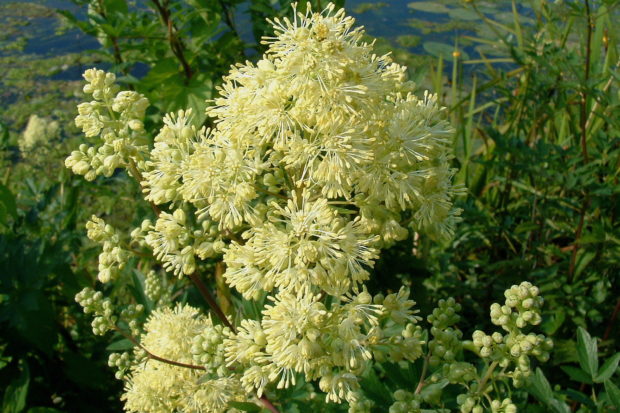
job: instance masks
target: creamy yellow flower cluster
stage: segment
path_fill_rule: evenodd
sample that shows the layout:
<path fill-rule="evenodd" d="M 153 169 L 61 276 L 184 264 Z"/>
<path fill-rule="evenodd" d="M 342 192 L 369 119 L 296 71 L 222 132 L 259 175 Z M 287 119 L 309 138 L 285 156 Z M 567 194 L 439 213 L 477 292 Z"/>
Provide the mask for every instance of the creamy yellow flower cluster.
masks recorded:
<path fill-rule="evenodd" d="M 102 245 L 102 251 L 98 258 L 98 280 L 104 283 L 108 282 L 117 278 L 120 270 L 122 270 L 131 255 L 121 244 L 120 234 L 110 225 L 105 223 L 103 219 L 93 216 L 86 224 L 88 238 Z"/>
<path fill-rule="evenodd" d="M 223 412 L 229 401 L 249 400 L 252 393 L 263 394 L 269 384 L 286 389 L 300 377 L 317 382 L 329 401 L 366 405 L 359 392 L 360 377 L 373 360 L 414 360 L 422 355 L 422 335 L 406 290 L 372 297 L 363 286 L 381 250 L 409 237 L 410 229 L 441 237 L 450 235 L 459 212 L 453 208 L 449 145 L 452 129 L 443 118 L 435 96 L 425 93 L 421 99 L 412 94 L 414 86 L 405 80 L 405 68 L 392 62 L 389 56 L 374 56 L 372 44 L 362 42 L 363 29 L 353 27 L 355 20 L 331 4 L 321 12 L 296 13 L 293 19 L 273 20 L 275 36 L 264 40 L 269 49 L 259 62 L 235 66 L 225 79 L 214 105 L 206 111 L 216 125 L 210 129 L 193 126 L 191 109 L 167 115 L 150 151 L 145 147 L 144 114 L 148 101 L 136 92 L 118 92 L 112 75 L 93 70 L 87 71 L 85 92 L 92 94 L 94 101 L 80 105 L 76 123 L 90 137 L 100 136 L 98 144 L 73 152 L 65 164 L 90 180 L 98 174 L 110 175 L 117 167 L 126 167 L 142 184 L 146 197 L 160 213 L 154 223 L 147 220 L 131 236 L 137 243 L 150 247 L 165 269 L 178 275 L 194 275 L 202 259 L 224 259 L 224 280 L 247 300 L 267 300 L 260 319 L 242 319 L 236 329 L 218 329 L 189 307 L 153 311 L 140 344 L 157 356 L 183 363 L 198 363 L 198 370 L 137 356 L 127 383 L 126 410 L 138 412 L 188 411 Z M 121 259 L 110 244 L 104 260 L 119 267 Z M 89 230 L 106 233 L 106 225 L 94 219 Z M 110 234 L 91 238 L 109 243 Z M 214 359 L 226 364 L 213 369 Z M 114 278 L 105 273 L 101 282 Z"/>
<path fill-rule="evenodd" d="M 60 126 L 58 121 L 42 118 L 33 113 L 29 118 L 25 129 L 18 143 L 21 152 L 25 153 L 31 151 L 40 146 L 46 146 L 50 141 L 58 136 Z"/>
<path fill-rule="evenodd" d="M 288 293 L 280 293 L 270 300 L 274 303 L 265 306 L 262 320 L 243 320 L 237 334 L 230 334 L 225 343 L 227 359 L 230 365 L 243 366 L 242 382 L 247 391 L 257 390 L 260 396 L 268 383 L 275 382 L 278 388 L 286 388 L 295 383 L 297 374 L 302 374 L 307 381 L 318 380 L 320 389 L 325 392 L 327 401 L 339 402 L 343 400 L 354 403 L 359 397 L 359 377 L 373 359 L 397 361 L 417 359 L 422 354 L 420 336 L 415 334 L 417 319 L 411 310 L 414 302 L 408 299 L 408 292 L 402 290 L 385 298 L 378 296 L 373 299 L 365 290 L 354 296 L 343 297 L 341 302 L 335 301 L 329 309 L 322 301 L 320 296 L 309 294 L 301 296 Z"/>
<path fill-rule="evenodd" d="M 437 235 L 449 235 L 457 214 L 451 203 L 453 192 L 447 142 L 452 130 L 443 118 L 434 96 L 427 94 L 421 99 L 410 93 L 413 86 L 404 80 L 405 68 L 391 62 L 389 56 L 373 56 L 372 45 L 361 42 L 362 30 L 353 28 L 353 19 L 331 5 L 322 13 L 297 14 L 294 19 L 274 22 L 276 37 L 266 40 L 270 49 L 256 65 L 249 63 L 235 67 L 225 79 L 214 105 L 207 111 L 217 125 L 214 129 L 194 128 L 189 110 L 166 116 L 143 174 L 146 198 L 156 204 L 192 205 L 197 211 L 197 220 L 215 222 L 222 234 L 242 232 L 243 242 L 235 242 L 226 251 L 227 281 L 248 298 L 276 288 L 298 292 L 311 285 L 334 295 L 342 294 L 364 281 L 380 249 L 408 236 L 407 222 L 411 228 Z M 180 272 L 191 273 L 194 267 L 186 264 L 195 250 L 187 247 L 183 258 L 170 265 Z M 174 259 L 168 254 L 163 254 L 164 263 Z"/>
<path fill-rule="evenodd" d="M 216 369 L 202 370 L 169 364 L 146 357 L 137 349 L 137 358 L 130 370 L 126 385 L 126 390 L 122 398 L 125 402 L 125 410 L 132 412 L 168 413 L 173 412 L 195 413 L 206 412 L 219 413 L 227 411 L 236 412 L 235 408 L 227 410 L 230 401 L 245 401 L 248 397 L 242 387 L 237 373 L 231 370 L 225 374 L 218 374 Z M 222 328 L 216 329 L 211 320 L 200 313 L 198 309 L 180 305 L 173 309 L 167 308 L 155 311 L 144 326 L 145 333 L 141 341 L 142 346 L 160 357 L 189 365 L 197 358 L 194 353 L 206 353 L 200 348 L 196 349 L 196 344 L 203 335 L 213 335 L 221 337 Z M 203 354 L 202 359 L 206 361 Z"/>

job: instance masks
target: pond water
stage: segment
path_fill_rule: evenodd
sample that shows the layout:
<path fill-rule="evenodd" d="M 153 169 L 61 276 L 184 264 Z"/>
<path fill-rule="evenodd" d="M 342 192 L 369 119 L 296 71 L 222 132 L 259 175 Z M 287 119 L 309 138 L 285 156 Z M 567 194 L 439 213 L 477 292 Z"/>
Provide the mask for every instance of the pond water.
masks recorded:
<path fill-rule="evenodd" d="M 70 0 L 38 0 L 22 1 L 0 0 L 0 20 L 3 30 L 0 34 L 0 123 L 22 127 L 27 119 L 25 114 L 16 120 L 15 113 L 44 110 L 45 105 L 54 107 L 50 93 L 56 93 L 58 99 L 65 100 L 75 93 L 65 91 L 68 85 L 73 90 L 77 87 L 84 69 L 95 64 L 103 68 L 95 51 L 101 48 L 96 38 L 71 27 L 68 23 L 63 24 L 54 10 L 68 10 L 80 20 L 86 19 L 87 5 L 78 6 Z M 453 53 L 457 47 L 463 61 L 476 58 L 481 52 L 490 57 L 501 57 L 501 52 L 490 45 L 473 41 L 472 37 L 496 40 L 496 36 L 474 11 L 465 6 L 463 0 L 396 0 L 376 1 L 348 0 L 346 4 L 347 13 L 357 18 L 357 25 L 363 25 L 370 36 L 380 38 L 375 49 L 378 54 L 391 51 L 398 62 L 407 65 L 414 80 L 418 83 L 424 76 L 424 71 L 436 64 L 440 55 L 445 59 L 444 71 L 449 77 L 452 69 L 451 62 Z M 512 25 L 512 0 L 475 0 L 480 12 L 506 25 Z M 236 13 L 237 25 L 244 41 L 254 43 L 247 9 L 239 8 Z M 515 4 L 522 23 L 531 24 L 533 12 L 527 5 L 538 1 L 532 0 Z M 143 65 L 133 69 L 132 74 L 137 77 L 145 75 L 149 69 Z M 464 65 L 463 73 L 468 74 L 476 70 L 476 65 Z M 26 100 L 40 102 L 41 106 L 28 106 Z M 21 107 L 15 108 L 10 106 L 22 103 Z M 138 7 L 145 3 L 137 1 Z"/>
<path fill-rule="evenodd" d="M 357 19 L 358 24 L 364 25 L 368 33 L 374 37 L 383 37 L 390 40 L 393 45 L 417 54 L 434 54 L 447 53 L 448 48 L 453 49 L 456 38 L 461 38 L 460 43 L 469 56 L 474 49 L 468 49 L 469 43 L 463 40 L 463 35 L 488 35 L 488 33 L 480 33 L 480 18 L 472 12 L 462 7 L 462 1 L 458 0 L 429 1 L 391 0 L 385 2 L 375 1 L 347 0 L 346 10 Z M 99 48 L 98 40 L 75 29 L 64 30 L 58 35 L 59 23 L 42 8 L 39 12 L 28 18 L 27 25 L 17 29 L 21 34 L 25 33 L 28 40 L 20 54 L 57 55 Z M 85 19 L 86 7 L 77 7 L 74 3 L 64 0 L 35 0 L 29 3 L 0 0 L 0 21 L 5 28 L 7 20 L 16 20 L 33 10 L 24 10 L 41 5 L 51 9 L 67 10 L 81 19 Z M 501 20 L 511 20 L 510 0 L 478 1 L 480 10 L 494 15 Z M 242 10 L 238 17 L 240 28 L 245 41 L 253 41 L 250 26 L 242 22 L 247 19 Z M 520 14 L 527 16 L 529 8 L 521 2 L 517 7 Z M 0 41 L 11 39 L 11 32 L 0 37 Z M 0 56 L 12 52 L 0 49 Z"/>

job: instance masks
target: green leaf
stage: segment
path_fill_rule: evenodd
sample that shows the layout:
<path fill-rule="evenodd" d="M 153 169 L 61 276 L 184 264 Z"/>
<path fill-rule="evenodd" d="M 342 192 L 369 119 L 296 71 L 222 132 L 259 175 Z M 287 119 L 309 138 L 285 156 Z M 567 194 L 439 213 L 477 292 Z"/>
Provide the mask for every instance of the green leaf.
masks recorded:
<path fill-rule="evenodd" d="M 142 80 L 142 83 L 150 87 L 156 87 L 159 85 L 160 87 L 166 84 L 169 79 L 174 76 L 179 74 L 180 70 L 178 62 L 175 59 L 169 58 L 158 61 L 150 70 L 147 74 Z"/>
<path fill-rule="evenodd" d="M 9 384 L 5 391 L 2 408 L 2 413 L 18 413 L 22 411 L 26 404 L 26 397 L 27 397 L 30 379 L 30 374 L 28 366 L 25 362 L 20 362 L 20 368 L 23 370 L 20 376 Z"/>
<path fill-rule="evenodd" d="M 618 409 L 620 409 L 620 390 L 614 383 L 609 380 L 604 381 L 604 386 L 608 397 L 613 406 L 617 408 Z"/>
<path fill-rule="evenodd" d="M 588 396 L 581 392 L 572 389 L 568 389 L 562 393 L 566 394 L 571 400 L 576 401 L 584 405 L 589 407 L 592 412 L 596 411 L 596 407 L 592 400 Z"/>
<path fill-rule="evenodd" d="M 106 347 L 106 350 L 111 351 L 122 351 L 131 349 L 135 346 L 134 345 L 130 340 L 126 339 L 122 339 L 112 343 Z"/>
<path fill-rule="evenodd" d="M 537 367 L 536 373 L 528 378 L 528 382 L 527 391 L 548 407 L 550 411 L 557 413 L 570 413 L 570 409 L 568 405 L 555 398 L 551 387 L 549 383 L 541 369 Z"/>
<path fill-rule="evenodd" d="M 14 218 L 17 217 L 17 210 L 16 206 L 15 197 L 8 187 L 4 186 L 5 185 L 0 184 L 0 208 L 4 208 L 5 211 Z"/>
<path fill-rule="evenodd" d="M 128 8 L 127 3 L 125 0 L 104 0 L 104 4 L 106 9 L 109 13 L 118 13 L 125 14 L 128 12 Z"/>
<path fill-rule="evenodd" d="M 52 304 L 42 290 L 25 290 L 13 296 L 11 302 L 4 308 L 2 312 L 10 316 L 10 326 L 24 339 L 30 344 L 46 354 L 52 354 L 54 344 L 57 339 L 57 325 L 54 320 L 55 315 Z M 40 274 L 34 273 L 34 277 Z M 31 286 L 37 288 L 34 284 Z"/>
<path fill-rule="evenodd" d="M 575 269 L 574 275 L 576 276 L 580 275 L 587 266 L 596 256 L 597 252 L 593 251 L 581 250 L 577 259 L 577 263 Z"/>
<path fill-rule="evenodd" d="M 87 34 L 93 35 L 97 36 L 97 28 L 88 22 L 79 20 L 70 11 L 66 10 L 56 9 L 55 12 L 65 17 L 67 21 Z"/>
<path fill-rule="evenodd" d="M 528 381 L 529 385 L 527 390 L 535 397 L 543 403 L 548 404 L 553 398 L 553 393 L 550 385 L 544 374 L 540 368 L 537 368 L 535 375 L 531 376 Z"/>
<path fill-rule="evenodd" d="M 364 391 L 373 401 L 383 404 L 387 403 L 391 403 L 392 398 L 392 394 L 386 383 L 379 378 L 374 370 L 370 369 L 361 379 L 361 384 Z"/>
<path fill-rule="evenodd" d="M 561 369 L 574 381 L 581 383 L 592 384 L 593 382 L 587 373 L 580 369 L 572 366 L 561 366 Z"/>
<path fill-rule="evenodd" d="M 7 125 L 3 122 L 0 121 L 0 148 L 1 148 L 5 147 L 8 143 L 9 137 L 9 129 Z"/>
<path fill-rule="evenodd" d="M 613 376 L 617 369 L 620 361 L 620 353 L 616 353 L 616 354 L 605 361 L 605 362 L 598 372 L 594 380 L 597 383 L 601 383 L 609 379 Z"/>
<path fill-rule="evenodd" d="M 561 326 L 564 322 L 566 318 L 566 314 L 564 309 L 560 307 L 556 310 L 552 316 L 544 321 L 542 327 L 543 331 L 548 335 L 553 335 Z"/>
<path fill-rule="evenodd" d="M 29 409 L 28 409 L 27 413 L 63 413 L 62 411 L 54 408 L 46 407 L 34 407 Z"/>
<path fill-rule="evenodd" d="M 145 309 L 149 312 L 152 310 L 152 304 L 146 295 L 144 291 L 145 287 L 145 275 L 135 268 L 131 273 L 133 284 L 130 288 L 132 292 L 134 297 L 138 303 L 143 305 Z"/>
<path fill-rule="evenodd" d="M 81 388 L 94 390 L 99 389 L 101 385 L 105 380 L 104 370 L 98 366 L 97 361 L 78 353 L 70 352 L 63 353 L 64 362 L 62 368 L 67 378 Z"/>
<path fill-rule="evenodd" d="M 427 2 L 421 1 L 423 2 L 412 2 L 408 4 L 408 7 L 415 10 L 430 13 L 434 13 L 447 14 L 451 10 L 444 5 L 437 2 Z"/>
<path fill-rule="evenodd" d="M 441 399 L 442 389 L 446 387 L 449 383 L 448 379 L 444 379 L 436 383 L 429 384 L 423 387 L 420 393 L 420 395 L 423 399 L 425 401 L 432 404 L 439 404 Z"/>
<path fill-rule="evenodd" d="M 593 339 L 586 330 L 581 327 L 578 327 L 577 336 L 577 349 L 579 361 L 581 368 L 590 375 L 593 380 L 598 370 L 598 356 L 596 339 Z"/>

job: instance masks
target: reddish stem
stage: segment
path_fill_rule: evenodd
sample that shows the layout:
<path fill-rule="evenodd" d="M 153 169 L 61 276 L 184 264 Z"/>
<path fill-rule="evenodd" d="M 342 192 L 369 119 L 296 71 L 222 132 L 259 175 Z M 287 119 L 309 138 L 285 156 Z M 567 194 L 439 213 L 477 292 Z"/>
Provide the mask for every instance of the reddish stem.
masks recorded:
<path fill-rule="evenodd" d="M 193 272 L 189 277 L 198 289 L 201 294 L 209 306 L 220 320 L 220 321 L 234 332 L 236 332 L 235 328 L 229 321 L 226 316 L 220 308 L 206 286 L 197 274 Z"/>

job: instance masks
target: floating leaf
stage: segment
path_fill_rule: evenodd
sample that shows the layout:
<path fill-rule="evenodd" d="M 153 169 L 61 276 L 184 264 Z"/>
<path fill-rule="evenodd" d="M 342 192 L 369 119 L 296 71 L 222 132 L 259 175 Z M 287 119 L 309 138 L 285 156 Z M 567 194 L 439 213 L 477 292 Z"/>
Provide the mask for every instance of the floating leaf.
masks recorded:
<path fill-rule="evenodd" d="M 423 48 L 430 54 L 437 57 L 442 57 L 448 60 L 453 60 L 454 58 L 453 54 L 455 51 L 455 46 L 444 43 L 428 41 L 423 44 Z M 469 60 L 469 55 L 462 50 L 456 49 L 461 53 L 460 57 L 465 60 Z"/>
<path fill-rule="evenodd" d="M 480 17 L 475 11 L 467 9 L 459 8 L 449 10 L 449 14 L 450 18 L 460 20 L 472 21 L 481 19 L 480 18 Z"/>
<path fill-rule="evenodd" d="M 412 2 L 408 4 L 409 8 L 419 11 L 430 13 L 439 13 L 446 14 L 451 10 L 444 5 L 436 2 Z"/>
<path fill-rule="evenodd" d="M 360 14 L 364 13 L 368 11 L 373 11 L 378 10 L 381 8 L 388 6 L 388 4 L 384 2 L 379 2 L 375 3 L 371 2 L 365 2 L 360 4 L 353 9 L 353 13 Z"/>
<path fill-rule="evenodd" d="M 421 41 L 421 37 L 416 35 L 409 34 L 405 35 L 397 36 L 396 41 L 400 46 L 410 48 L 415 47 L 419 45 Z"/>
<path fill-rule="evenodd" d="M 454 51 L 454 46 L 444 43 L 430 41 L 423 43 L 423 48 L 429 53 L 437 57 L 442 56 L 445 58 L 450 57 Z"/>

